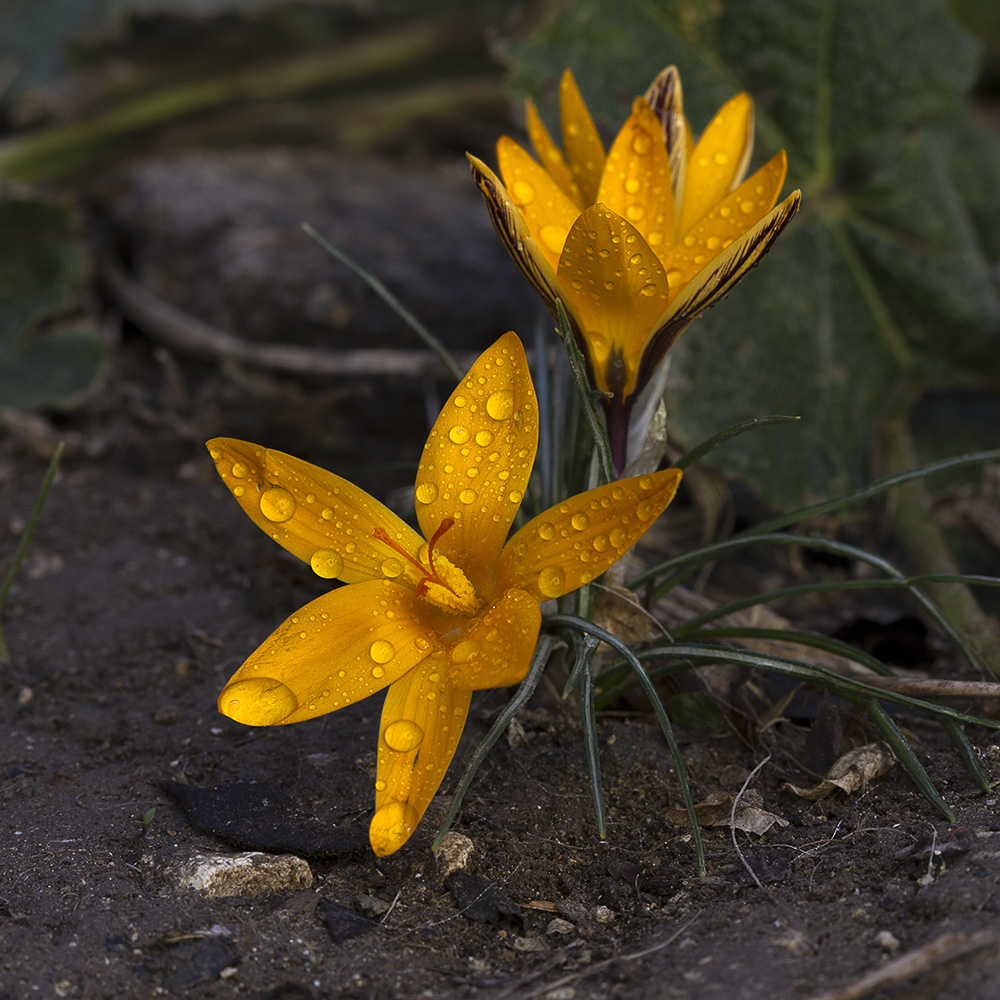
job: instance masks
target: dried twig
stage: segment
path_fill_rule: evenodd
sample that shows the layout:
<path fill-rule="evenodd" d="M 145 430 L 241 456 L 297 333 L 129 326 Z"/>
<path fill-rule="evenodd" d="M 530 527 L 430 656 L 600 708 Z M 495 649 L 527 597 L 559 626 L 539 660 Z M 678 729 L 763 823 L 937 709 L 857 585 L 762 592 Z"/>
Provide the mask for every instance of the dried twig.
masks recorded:
<path fill-rule="evenodd" d="M 857 1000 L 916 976 L 924 974 L 940 966 L 987 947 L 1000 945 L 1000 932 L 991 929 L 969 934 L 959 932 L 942 934 L 927 944 L 905 954 L 850 984 L 813 996 L 810 1000 Z"/>
<path fill-rule="evenodd" d="M 431 351 L 380 348 L 341 351 L 284 344 L 260 344 L 250 343 L 212 326 L 159 298 L 135 280 L 116 262 L 106 258 L 100 265 L 101 276 L 125 316 L 151 337 L 175 351 L 191 357 L 235 361 L 280 372 L 317 376 L 402 376 L 406 377 L 443 376 L 446 372 L 440 360 Z M 459 360 L 471 364 L 471 356 Z"/>

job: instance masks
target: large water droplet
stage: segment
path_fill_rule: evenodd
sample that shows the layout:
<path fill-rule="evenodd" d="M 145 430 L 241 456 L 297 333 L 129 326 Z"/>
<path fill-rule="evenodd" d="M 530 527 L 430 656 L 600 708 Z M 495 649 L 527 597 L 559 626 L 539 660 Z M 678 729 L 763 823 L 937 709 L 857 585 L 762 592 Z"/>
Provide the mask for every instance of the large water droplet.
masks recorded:
<path fill-rule="evenodd" d="M 384 576 L 388 578 L 395 578 L 401 575 L 403 571 L 403 566 L 400 560 L 393 557 L 389 557 L 382 562 L 381 569 Z"/>
<path fill-rule="evenodd" d="M 459 499 L 461 503 L 468 505 L 476 502 L 477 498 L 477 494 L 475 490 L 471 489 L 465 489 L 459 493 Z"/>
<path fill-rule="evenodd" d="M 646 500 L 639 503 L 636 509 L 636 515 L 640 521 L 647 521 L 653 518 L 656 514 L 656 505 L 650 501 Z"/>
<path fill-rule="evenodd" d="M 552 598 L 560 596 L 565 591 L 565 572 L 559 567 L 551 566 L 543 569 L 539 574 L 537 580 L 539 591 L 547 597 Z"/>
<path fill-rule="evenodd" d="M 244 496 L 245 492 L 245 488 L 241 485 L 237 485 L 232 490 L 233 494 L 238 498 Z"/>
<path fill-rule="evenodd" d="M 465 426 L 457 425 L 451 428 L 449 432 L 449 437 L 452 442 L 459 445 L 463 444 L 469 440 L 470 434 L 469 430 Z"/>
<path fill-rule="evenodd" d="M 541 539 L 547 541 L 552 539 L 555 534 L 555 526 L 550 522 L 542 522 L 537 529 L 538 534 Z"/>
<path fill-rule="evenodd" d="M 237 462 L 233 464 L 231 471 L 234 478 L 247 478 L 249 471 L 246 465 L 240 462 Z"/>
<path fill-rule="evenodd" d="M 595 551 L 600 552 L 604 551 L 607 547 L 609 543 L 608 537 L 602 534 L 594 537 L 592 544 Z"/>
<path fill-rule="evenodd" d="M 482 430 L 477 433 L 475 438 L 476 444 L 482 447 L 488 446 L 493 441 L 493 435 L 490 431 Z"/>
<path fill-rule="evenodd" d="M 342 557 L 337 551 L 330 549 L 318 549 L 310 559 L 310 566 L 317 575 L 325 579 L 332 579 L 338 577 L 343 570 L 344 562 Z"/>
<path fill-rule="evenodd" d="M 496 420 L 507 420 L 512 414 L 514 407 L 514 399 L 512 390 L 499 390 L 492 393 L 487 400 L 486 407 L 487 414 L 492 418 Z"/>
<path fill-rule="evenodd" d="M 261 512 L 265 518 L 275 523 L 282 523 L 291 519 L 295 512 L 296 504 L 294 497 L 286 490 L 280 487 L 274 487 L 264 491 L 261 495 L 259 503 Z"/>
<path fill-rule="evenodd" d="M 418 747 L 423 739 L 424 733 L 420 726 L 412 720 L 398 720 L 391 723 L 384 732 L 383 737 L 387 745 L 393 750 L 400 753 L 410 752 Z"/>
<path fill-rule="evenodd" d="M 627 534 L 622 528 L 614 528 L 609 535 L 609 539 L 612 545 L 616 548 L 623 548 L 627 540 Z"/>
<path fill-rule="evenodd" d="M 640 189 L 640 181 L 635 177 L 630 177 L 624 181 L 624 188 L 627 193 L 632 194 L 636 194 Z"/>
<path fill-rule="evenodd" d="M 481 645 L 479 641 L 472 639 L 466 639 L 454 646 L 451 652 L 451 658 L 454 663 L 466 663 L 472 660 L 479 652 Z"/>
<path fill-rule="evenodd" d="M 589 525 L 589 518 L 587 514 L 582 512 L 576 512 L 571 518 L 571 525 L 575 530 L 582 531 L 586 529 Z"/>
<path fill-rule="evenodd" d="M 643 131 L 639 131 L 633 138 L 632 143 L 632 151 L 637 156 L 644 156 L 649 150 L 652 144 L 649 134 Z"/>
<path fill-rule="evenodd" d="M 279 680 L 265 677 L 255 677 L 232 683 L 225 688 L 219 698 L 219 710 L 227 716 L 243 724 L 259 726 L 279 724 L 300 706 L 293 691 Z"/>
<path fill-rule="evenodd" d="M 463 408 L 467 405 L 467 401 L 465 397 L 461 395 L 456 395 L 453 400 L 454 405 L 458 408 Z"/>
<path fill-rule="evenodd" d="M 418 502 L 425 504 L 433 503 L 437 499 L 438 493 L 438 488 L 436 484 L 432 482 L 426 481 L 417 485 L 415 491 L 415 497 Z"/>
<path fill-rule="evenodd" d="M 386 640 L 379 639 L 372 643 L 369 652 L 370 657 L 375 663 L 384 664 L 392 660 L 395 655 L 395 649 L 392 643 Z"/>

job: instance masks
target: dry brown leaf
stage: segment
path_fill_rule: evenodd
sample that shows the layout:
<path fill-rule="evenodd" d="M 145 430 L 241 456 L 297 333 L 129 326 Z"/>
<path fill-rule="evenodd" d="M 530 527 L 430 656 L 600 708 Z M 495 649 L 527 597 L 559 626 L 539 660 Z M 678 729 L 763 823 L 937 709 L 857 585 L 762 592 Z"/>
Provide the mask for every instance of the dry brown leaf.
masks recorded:
<path fill-rule="evenodd" d="M 864 790 L 870 781 L 886 773 L 893 765 L 895 758 L 885 745 L 877 743 L 871 743 L 847 752 L 834 763 L 824 780 L 812 788 L 801 788 L 787 782 L 784 786 L 800 797 L 814 801 L 826 797 L 838 788 L 848 794 Z"/>
<path fill-rule="evenodd" d="M 751 789 L 741 797 L 733 814 L 733 794 L 721 792 L 712 793 L 694 807 L 699 824 L 704 827 L 719 826 L 728 826 L 733 825 L 738 830 L 759 835 L 766 833 L 775 825 L 782 827 L 788 825 L 788 821 L 781 817 L 762 808 L 762 800 L 759 794 Z M 688 821 L 687 810 L 672 808 L 666 811 L 666 817 L 669 822 L 679 825 L 686 825 Z"/>

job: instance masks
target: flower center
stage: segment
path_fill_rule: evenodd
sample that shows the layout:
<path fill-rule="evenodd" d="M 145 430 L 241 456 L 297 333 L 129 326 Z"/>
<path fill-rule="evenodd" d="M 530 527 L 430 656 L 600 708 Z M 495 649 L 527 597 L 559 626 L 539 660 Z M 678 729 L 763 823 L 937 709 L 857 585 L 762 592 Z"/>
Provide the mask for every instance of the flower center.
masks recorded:
<path fill-rule="evenodd" d="M 479 609 L 480 603 L 473 586 L 464 573 L 444 556 L 434 551 L 439 540 L 454 524 L 454 519 L 449 517 L 443 520 L 420 555 L 420 559 L 415 558 L 390 538 L 383 528 L 375 528 L 372 535 L 401 555 L 419 571 L 421 577 L 415 589 L 416 596 L 445 611 L 471 615 Z"/>

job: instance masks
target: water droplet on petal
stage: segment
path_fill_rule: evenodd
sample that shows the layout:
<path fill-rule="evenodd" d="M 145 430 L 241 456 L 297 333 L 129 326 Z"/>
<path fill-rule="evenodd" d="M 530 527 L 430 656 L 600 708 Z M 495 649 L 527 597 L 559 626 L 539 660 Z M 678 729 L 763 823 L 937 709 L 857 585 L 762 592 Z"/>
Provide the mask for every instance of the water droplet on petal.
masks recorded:
<path fill-rule="evenodd" d="M 637 156 L 644 156 L 649 150 L 652 144 L 649 134 L 643 131 L 639 131 L 633 138 L 632 143 L 632 151 Z"/>
<path fill-rule="evenodd" d="M 510 492 L 509 497 L 510 502 L 514 504 L 519 504 L 523 498 L 523 494 L 519 491 L 515 490 Z"/>
<path fill-rule="evenodd" d="M 246 465 L 240 462 L 237 462 L 233 464 L 231 472 L 235 478 L 247 478 L 249 471 Z"/>
<path fill-rule="evenodd" d="M 385 742 L 392 750 L 402 753 L 410 752 L 418 747 L 423 739 L 424 733 L 420 726 L 413 720 L 396 720 L 388 725 L 383 735 Z"/>
<path fill-rule="evenodd" d="M 550 522 L 543 522 L 538 526 L 537 530 L 539 537 L 544 540 L 551 540 L 555 534 L 555 526 Z"/>
<path fill-rule="evenodd" d="M 601 552 L 605 550 L 609 543 L 608 537 L 602 534 L 595 536 L 592 542 L 595 551 Z"/>
<path fill-rule="evenodd" d="M 438 493 L 438 488 L 436 484 L 432 482 L 427 481 L 417 485 L 415 492 L 415 497 L 418 502 L 425 504 L 433 503 L 437 499 Z"/>
<path fill-rule="evenodd" d="M 636 509 L 636 514 L 640 521 L 647 521 L 653 518 L 656 514 L 656 505 L 649 500 L 640 502 Z"/>
<path fill-rule="evenodd" d="M 293 691 L 279 680 L 265 677 L 254 677 L 232 683 L 225 688 L 219 699 L 219 707 L 221 712 L 234 720 L 245 724 L 258 726 L 273 725 L 280 723 L 298 709 L 299 703 Z"/>
<path fill-rule="evenodd" d="M 616 548 L 623 548 L 627 540 L 626 532 L 620 528 L 614 528 L 609 535 L 609 539 L 612 545 Z"/>
<path fill-rule="evenodd" d="M 539 574 L 537 580 L 538 589 L 545 596 L 551 598 L 561 596 L 565 589 L 565 573 L 560 567 L 550 566 L 542 570 Z"/>
<path fill-rule="evenodd" d="M 717 151 L 713 157 L 715 164 L 721 166 L 725 165 L 728 161 L 728 156 L 725 152 Z"/>
<path fill-rule="evenodd" d="M 640 189 L 640 181 L 635 177 L 630 177 L 624 181 L 624 188 L 627 193 L 632 194 L 636 194 Z"/>
<path fill-rule="evenodd" d="M 466 639 L 454 646 L 451 652 L 451 658 L 454 663 L 466 663 L 472 660 L 479 652 L 481 645 L 479 641 L 472 639 Z"/>
<path fill-rule="evenodd" d="M 460 445 L 465 443 L 470 438 L 470 433 L 468 429 L 460 425 L 456 425 L 449 430 L 449 437 L 452 442 Z"/>
<path fill-rule="evenodd" d="M 647 297 L 651 297 L 659 291 L 658 286 L 651 281 L 640 288 L 640 294 L 641 294 Z"/>
<path fill-rule="evenodd" d="M 461 408 L 466 407 L 467 401 L 465 397 L 461 395 L 454 396 L 453 402 L 456 407 Z"/>
<path fill-rule="evenodd" d="M 392 557 L 386 559 L 382 562 L 381 569 L 384 576 L 388 578 L 395 578 L 401 575 L 403 571 L 403 566 L 399 559 Z"/>
<path fill-rule="evenodd" d="M 490 395 L 487 400 L 486 407 L 487 414 L 492 418 L 496 420 L 507 420 L 512 414 L 514 407 L 513 391 L 509 390 L 498 390 Z"/>
<path fill-rule="evenodd" d="M 244 496 L 245 492 L 245 488 L 241 485 L 238 485 L 233 488 L 233 494 L 238 498 Z"/>
<path fill-rule="evenodd" d="M 395 655 L 395 649 L 392 643 L 386 640 L 379 639 L 372 643 L 369 652 L 371 659 L 378 664 L 385 664 L 392 660 Z"/>
<path fill-rule="evenodd" d="M 343 570 L 344 560 L 338 552 L 332 549 L 318 549 L 310 559 L 310 566 L 317 575 L 325 579 L 332 579 L 338 577 Z"/>
<path fill-rule="evenodd" d="M 689 248 L 693 248 L 696 243 L 696 239 L 693 234 L 688 233 L 683 239 L 683 243 L 685 247 Z"/>
<path fill-rule="evenodd" d="M 522 205 L 530 204 L 535 199 L 536 195 L 535 188 L 529 183 L 525 181 L 515 181 L 511 188 L 511 194 L 515 204 Z"/>
<path fill-rule="evenodd" d="M 417 636 L 414 641 L 414 644 L 419 651 L 426 652 L 431 648 L 431 642 L 424 636 Z"/>
<path fill-rule="evenodd" d="M 280 487 L 274 487 L 264 491 L 261 495 L 259 503 L 261 512 L 265 518 L 275 523 L 282 523 L 288 521 L 295 514 L 296 502 L 291 493 Z"/>
<path fill-rule="evenodd" d="M 753 201 L 749 200 L 743 200 L 740 204 L 740 211 L 743 213 L 748 215 L 752 213 L 754 209 L 754 205 Z"/>
<path fill-rule="evenodd" d="M 618 486 L 613 488 L 612 494 L 612 498 L 616 501 L 621 501 L 624 497 L 624 491 L 622 487 Z"/>
<path fill-rule="evenodd" d="M 493 441 L 493 435 L 490 431 L 482 430 L 477 433 L 475 438 L 476 444 L 482 447 L 488 446 Z"/>
<path fill-rule="evenodd" d="M 590 524 L 588 515 L 582 512 L 577 512 L 572 517 L 570 523 L 575 530 L 582 531 L 586 529 Z"/>
<path fill-rule="evenodd" d="M 639 480 L 639 488 L 645 491 L 653 488 L 655 484 L 655 481 L 653 477 L 649 475 L 644 475 Z"/>
<path fill-rule="evenodd" d="M 716 251 L 720 249 L 721 245 L 721 239 L 716 236 L 711 236 L 706 241 L 706 248 L 710 251 Z"/>
<path fill-rule="evenodd" d="M 328 521 L 333 519 L 334 515 L 334 511 L 328 507 L 324 507 L 320 513 L 321 518 Z"/>
<path fill-rule="evenodd" d="M 386 780 L 380 780 L 375 781 L 375 788 L 378 793 L 385 790 L 387 786 Z"/>
<path fill-rule="evenodd" d="M 459 499 L 461 503 L 468 505 L 476 502 L 477 498 L 477 494 L 475 490 L 471 489 L 464 489 L 459 495 Z"/>

